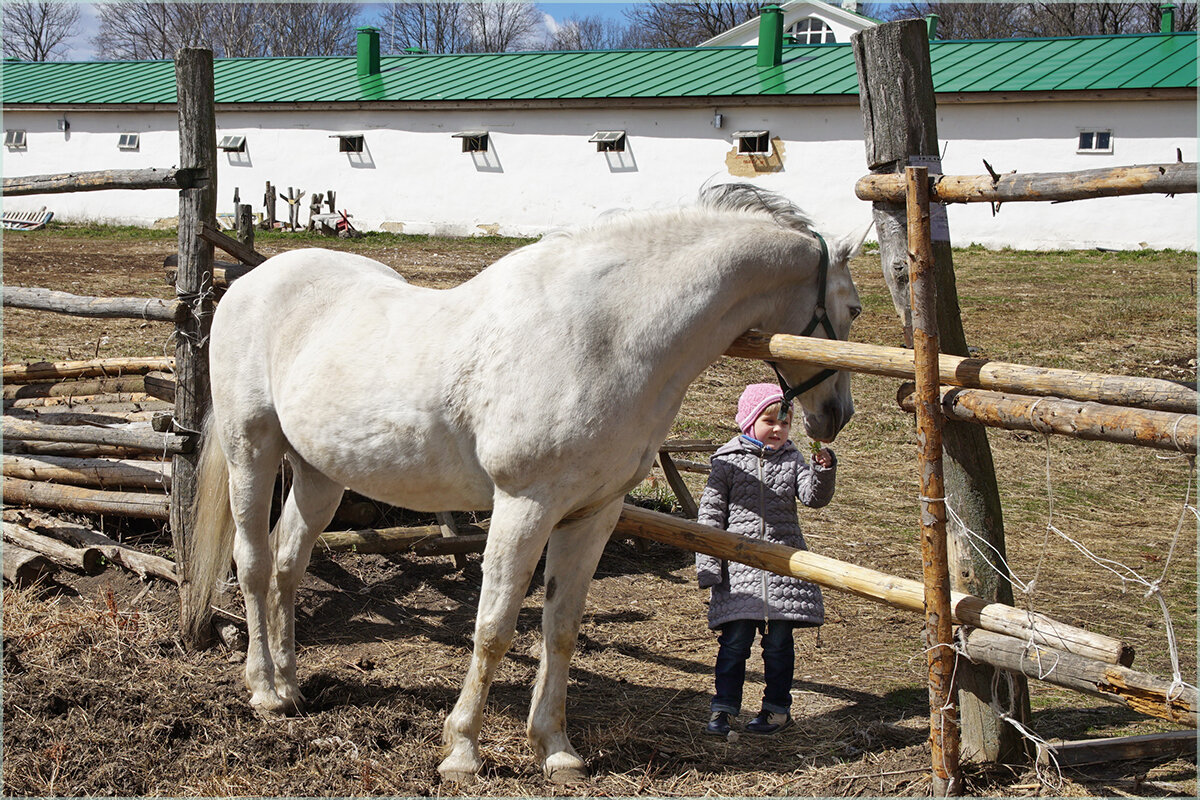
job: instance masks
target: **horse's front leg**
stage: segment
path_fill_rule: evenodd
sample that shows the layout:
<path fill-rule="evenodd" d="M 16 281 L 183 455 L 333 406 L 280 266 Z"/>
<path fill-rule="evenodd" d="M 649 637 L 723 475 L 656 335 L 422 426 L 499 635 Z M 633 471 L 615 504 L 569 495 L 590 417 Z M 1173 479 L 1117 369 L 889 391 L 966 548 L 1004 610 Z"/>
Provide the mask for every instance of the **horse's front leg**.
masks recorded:
<path fill-rule="evenodd" d="M 458 701 L 446 720 L 443 733 L 444 757 L 438 768 L 445 781 L 470 783 L 483 766 L 477 743 L 484 707 L 496 666 L 511 644 L 518 614 L 527 588 L 554 523 L 540 503 L 524 498 L 511 497 L 497 493 L 483 559 L 483 574 L 471 661 Z"/>
<path fill-rule="evenodd" d="M 599 559 L 621 512 L 623 498 L 617 498 L 591 516 L 559 525 L 550 536 L 545 567 L 545 597 L 543 609 L 543 638 L 541 660 L 530 711 L 527 730 L 529 741 L 542 763 L 546 777 L 556 783 L 570 783 L 587 778 L 586 765 L 573 748 L 566 733 L 566 697 L 569 667 L 575 648 L 587 593 Z"/>
<path fill-rule="evenodd" d="M 275 687 L 280 700 L 297 712 L 304 711 L 304 699 L 297 682 L 295 636 L 295 596 L 298 583 L 306 571 L 314 542 L 332 519 L 344 491 L 342 487 L 298 458 L 292 458 L 293 468 L 292 485 L 275 533 L 274 552 L 274 575 L 269 594 L 269 638 L 275 670 Z"/>

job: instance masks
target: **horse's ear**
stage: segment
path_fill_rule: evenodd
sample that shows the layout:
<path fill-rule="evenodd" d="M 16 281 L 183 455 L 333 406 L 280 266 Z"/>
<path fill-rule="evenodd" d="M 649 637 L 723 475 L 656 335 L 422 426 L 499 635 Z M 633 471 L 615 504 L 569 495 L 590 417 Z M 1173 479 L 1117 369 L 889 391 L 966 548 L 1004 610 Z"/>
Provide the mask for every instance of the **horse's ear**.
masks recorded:
<path fill-rule="evenodd" d="M 833 260 L 837 263 L 844 263 L 860 253 L 866 238 L 874 225 L 873 219 L 861 231 L 848 234 L 835 240 L 833 244 Z"/>

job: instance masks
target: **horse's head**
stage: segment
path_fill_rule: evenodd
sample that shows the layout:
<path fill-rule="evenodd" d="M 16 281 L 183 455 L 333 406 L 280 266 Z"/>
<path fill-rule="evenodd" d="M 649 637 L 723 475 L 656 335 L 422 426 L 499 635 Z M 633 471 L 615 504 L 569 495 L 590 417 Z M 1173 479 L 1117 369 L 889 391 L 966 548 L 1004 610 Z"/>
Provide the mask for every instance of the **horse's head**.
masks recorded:
<path fill-rule="evenodd" d="M 812 239 L 811 273 L 800 285 L 801 291 L 787 311 L 787 317 L 779 331 L 846 341 L 852 321 L 862 312 L 861 303 L 847 263 L 858 253 L 871 226 L 869 225 L 860 232 L 826 242 L 814 233 Z M 805 433 L 812 439 L 825 442 L 832 441 L 854 414 L 849 373 L 802 365 L 782 363 L 776 366 L 788 386 L 798 391 L 796 399 L 801 409 Z"/>

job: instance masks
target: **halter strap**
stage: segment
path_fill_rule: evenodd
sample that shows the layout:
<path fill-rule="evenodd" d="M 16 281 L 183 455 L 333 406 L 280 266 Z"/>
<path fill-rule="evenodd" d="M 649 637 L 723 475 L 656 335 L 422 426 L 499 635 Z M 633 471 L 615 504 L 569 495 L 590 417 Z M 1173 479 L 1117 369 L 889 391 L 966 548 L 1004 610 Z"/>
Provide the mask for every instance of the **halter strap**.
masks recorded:
<path fill-rule="evenodd" d="M 820 246 L 820 258 L 818 266 L 818 285 L 817 300 L 812 319 L 800 335 L 809 336 L 820 324 L 830 340 L 838 340 L 837 335 L 829 318 L 825 306 L 829 258 L 827 245 L 822 236 L 814 231 L 813 233 Z M 775 372 L 783 393 L 781 404 L 781 415 L 790 415 L 790 406 L 795 398 L 837 374 L 837 370 L 825 369 L 795 387 L 790 387 L 775 362 L 767 361 Z"/>

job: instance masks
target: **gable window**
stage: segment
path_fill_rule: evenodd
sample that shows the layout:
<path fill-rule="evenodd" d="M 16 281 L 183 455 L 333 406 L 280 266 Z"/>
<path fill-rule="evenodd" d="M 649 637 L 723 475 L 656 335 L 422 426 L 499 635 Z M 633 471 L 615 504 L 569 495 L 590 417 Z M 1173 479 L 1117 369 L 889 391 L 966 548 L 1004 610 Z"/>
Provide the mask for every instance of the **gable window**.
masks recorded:
<path fill-rule="evenodd" d="M 462 152 L 466 153 L 471 152 L 488 152 L 489 148 L 489 135 L 487 131 L 483 130 L 472 130 L 468 131 L 463 131 L 453 134 L 451 138 L 458 138 L 462 140 Z"/>
<path fill-rule="evenodd" d="M 118 150 L 129 151 L 138 151 L 140 142 L 140 134 L 136 133 L 124 133 L 119 135 L 118 146 Z"/>
<path fill-rule="evenodd" d="M 245 136 L 233 135 L 223 137 L 217 145 L 220 150 L 227 152 L 245 152 L 246 146 L 246 140 Z"/>
<path fill-rule="evenodd" d="M 10 149 L 26 149 L 26 130 L 9 129 L 5 131 L 5 146 Z"/>
<path fill-rule="evenodd" d="M 799 21 L 785 32 L 794 43 L 804 45 L 811 44 L 834 43 L 836 39 L 833 30 L 821 19 L 811 17 Z"/>
<path fill-rule="evenodd" d="M 1077 153 L 1108 154 L 1113 153 L 1113 139 L 1111 130 L 1103 130 L 1092 129 L 1088 130 L 1079 130 Z"/>
<path fill-rule="evenodd" d="M 597 131 L 589 138 L 588 142 L 595 142 L 597 146 L 597 152 L 624 152 L 626 148 L 626 136 L 625 131 Z"/>
<path fill-rule="evenodd" d="M 360 153 L 364 152 L 365 146 L 365 137 L 360 134 L 342 134 L 338 135 L 331 135 L 330 138 L 335 138 L 339 140 L 339 152 L 346 153 Z"/>
<path fill-rule="evenodd" d="M 765 130 L 756 130 L 752 131 L 736 131 L 731 135 L 740 142 L 738 152 L 744 154 L 766 154 L 770 152 L 769 132 Z"/>

